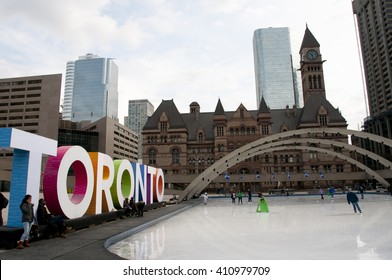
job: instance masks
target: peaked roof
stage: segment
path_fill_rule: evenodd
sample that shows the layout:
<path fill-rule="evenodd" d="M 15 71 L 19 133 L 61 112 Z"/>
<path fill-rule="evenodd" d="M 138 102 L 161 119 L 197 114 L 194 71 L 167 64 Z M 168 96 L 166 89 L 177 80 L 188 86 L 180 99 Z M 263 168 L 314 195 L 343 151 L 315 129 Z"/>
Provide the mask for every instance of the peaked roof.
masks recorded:
<path fill-rule="evenodd" d="M 308 97 L 308 98 L 303 108 L 301 117 L 300 118 L 300 124 L 319 123 L 317 118 L 320 106 L 323 106 L 328 113 L 328 118 L 330 123 L 346 123 L 345 118 L 341 114 L 338 109 L 335 109 L 331 104 L 325 97 L 326 96 L 313 94 Z"/>
<path fill-rule="evenodd" d="M 184 121 L 173 100 L 173 99 L 169 100 L 162 100 L 161 104 L 159 106 L 151 117 L 149 117 L 143 129 L 156 129 L 162 114 L 165 113 L 168 119 L 171 128 L 181 128 L 186 127 Z"/>
<path fill-rule="evenodd" d="M 264 97 L 263 96 L 260 102 L 258 113 L 258 114 L 265 113 L 270 113 L 270 110 L 265 101 Z"/>
<path fill-rule="evenodd" d="M 314 36 L 308 28 L 307 24 L 306 27 L 306 28 L 302 43 L 299 51 L 301 54 L 301 52 L 303 48 L 307 48 L 320 47 L 320 45 Z"/>
<path fill-rule="evenodd" d="M 215 109 L 214 115 L 226 115 L 224 109 L 220 100 L 220 99 L 219 97 L 218 102 Z"/>

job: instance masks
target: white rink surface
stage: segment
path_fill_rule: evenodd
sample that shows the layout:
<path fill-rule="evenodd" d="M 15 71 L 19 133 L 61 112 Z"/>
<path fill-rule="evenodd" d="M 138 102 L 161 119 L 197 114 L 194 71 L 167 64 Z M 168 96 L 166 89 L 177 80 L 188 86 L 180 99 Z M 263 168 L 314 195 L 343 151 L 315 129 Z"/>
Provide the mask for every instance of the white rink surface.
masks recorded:
<path fill-rule="evenodd" d="M 382 195 L 365 195 L 365 199 L 359 202 L 363 214 L 354 214 L 352 206 L 347 203 L 345 195 L 336 195 L 333 200 L 328 198 L 321 200 L 319 196 L 294 197 L 266 197 L 270 213 L 256 213 L 258 198 L 253 198 L 253 203 L 248 203 L 244 196 L 244 205 L 232 205 L 230 198 L 220 199 L 209 199 L 208 205 L 201 204 L 111 246 L 109 250 L 125 259 L 186 260 L 243 260 L 247 259 L 252 260 L 264 259 L 273 260 L 354 260 L 358 259 L 373 260 L 392 260 L 392 196 Z"/>

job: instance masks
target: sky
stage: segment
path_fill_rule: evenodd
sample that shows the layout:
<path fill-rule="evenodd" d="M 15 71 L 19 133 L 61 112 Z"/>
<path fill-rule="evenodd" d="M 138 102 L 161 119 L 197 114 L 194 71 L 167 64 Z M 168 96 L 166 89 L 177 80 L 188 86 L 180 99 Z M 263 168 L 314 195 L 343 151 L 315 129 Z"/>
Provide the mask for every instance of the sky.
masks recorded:
<path fill-rule="evenodd" d="M 324 63 L 324 75 L 327 98 L 335 108 L 339 109 L 347 121 L 350 129 L 359 129 L 366 114 L 366 108 L 351 0 L 140 0 L 0 0 L 0 78 L 62 73 L 64 81 L 66 63 L 88 53 L 113 58 L 119 69 L 119 117 L 121 124 L 128 113 L 128 100 L 147 98 L 157 108 L 162 100 L 173 99 L 180 113 L 189 112 L 189 106 L 194 100 L 200 104 L 201 112 L 214 112 L 219 97 L 226 111 L 235 111 L 241 103 L 249 110 L 257 110 L 252 38 L 255 29 L 273 27 L 289 27 L 294 67 L 299 67 L 299 50 L 307 23 L 309 28 L 320 44 Z"/>

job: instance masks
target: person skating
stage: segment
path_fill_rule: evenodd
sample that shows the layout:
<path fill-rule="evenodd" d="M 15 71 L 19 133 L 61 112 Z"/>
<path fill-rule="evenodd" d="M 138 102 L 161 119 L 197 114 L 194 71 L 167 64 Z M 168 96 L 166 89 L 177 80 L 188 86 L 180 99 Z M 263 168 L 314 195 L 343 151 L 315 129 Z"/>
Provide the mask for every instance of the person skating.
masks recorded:
<path fill-rule="evenodd" d="M 236 196 L 235 192 L 233 191 L 231 194 L 232 204 L 235 204 Z"/>
<path fill-rule="evenodd" d="M 240 190 L 238 193 L 238 206 L 241 202 L 241 206 L 243 203 L 243 198 L 242 200 L 243 196 L 243 192 Z"/>
<path fill-rule="evenodd" d="M 252 202 L 252 194 L 249 188 L 248 190 L 248 202 Z"/>
<path fill-rule="evenodd" d="M 348 204 L 352 204 L 354 209 L 354 212 L 357 213 L 357 209 L 361 214 L 363 212 L 359 206 L 358 202 L 359 200 L 357 196 L 354 192 L 353 193 L 351 188 L 348 190 L 347 197 Z"/>
<path fill-rule="evenodd" d="M 321 188 L 320 187 L 319 194 L 321 195 L 321 199 L 324 199 L 324 190 Z"/>
<path fill-rule="evenodd" d="M 262 196 L 261 194 L 258 206 L 256 212 L 260 213 L 261 212 L 269 212 L 269 209 L 266 201 L 264 197 L 263 198 L 263 194 Z"/>
<path fill-rule="evenodd" d="M 207 205 L 208 195 L 206 191 L 203 197 L 203 204 L 206 205 Z"/>
<path fill-rule="evenodd" d="M 359 191 L 361 195 L 361 199 L 364 199 L 364 188 L 362 185 L 359 187 Z"/>

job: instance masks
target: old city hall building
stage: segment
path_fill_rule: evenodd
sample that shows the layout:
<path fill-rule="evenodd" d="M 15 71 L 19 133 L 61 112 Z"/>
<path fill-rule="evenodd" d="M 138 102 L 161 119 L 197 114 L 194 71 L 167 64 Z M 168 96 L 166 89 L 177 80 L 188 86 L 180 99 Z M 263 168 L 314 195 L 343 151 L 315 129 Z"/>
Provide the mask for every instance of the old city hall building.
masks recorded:
<path fill-rule="evenodd" d="M 239 148 L 260 138 L 283 132 L 305 128 L 326 127 L 347 128 L 346 121 L 338 109 L 334 108 L 326 98 L 323 68 L 323 62 L 320 52 L 320 45 L 307 27 L 300 50 L 302 83 L 304 103 L 304 108 L 288 107 L 281 109 L 270 109 L 263 98 L 257 110 L 248 110 L 243 104 L 239 105 L 236 111 L 226 111 L 219 98 L 214 112 L 202 112 L 198 102 L 190 103 L 189 113 L 180 113 L 173 100 L 163 100 L 154 113 L 148 120 L 142 131 L 143 147 L 143 162 L 148 165 L 157 166 L 163 169 L 165 173 L 165 181 L 168 187 L 178 187 L 183 188 L 216 161 Z M 245 190 L 250 188 L 254 191 L 259 191 L 279 187 L 298 189 L 332 185 L 337 186 L 345 183 L 339 175 L 352 170 L 351 165 L 338 157 L 318 152 L 293 149 L 283 151 L 274 151 L 256 155 L 229 168 L 212 182 L 209 187 L 218 191 L 227 190 L 234 186 Z M 347 143 L 347 136 L 336 134 L 324 134 L 322 135 L 312 135 L 313 139 L 319 137 Z M 349 156 L 348 151 L 337 147 L 324 147 Z M 323 146 L 316 142 L 302 145 Z"/>

